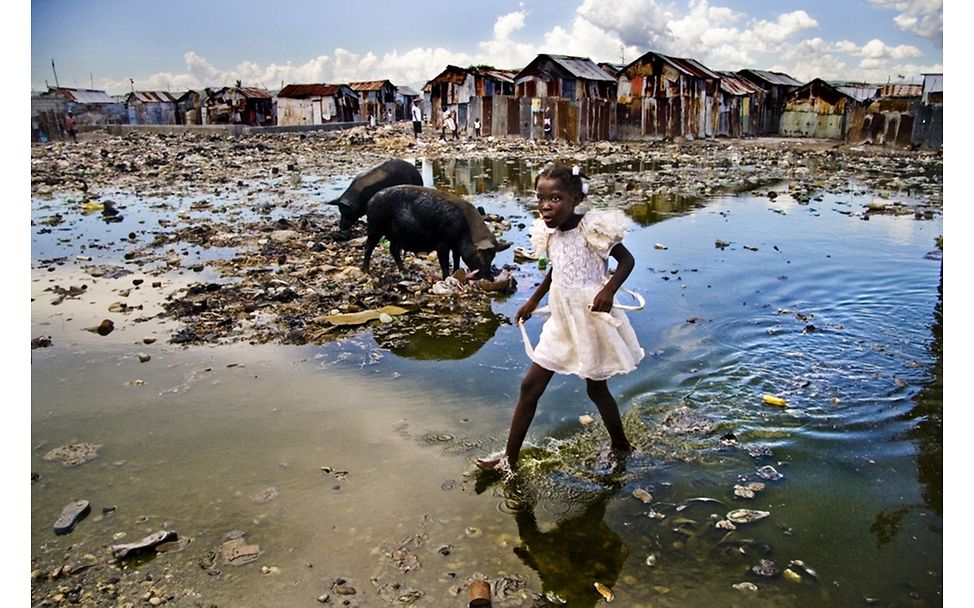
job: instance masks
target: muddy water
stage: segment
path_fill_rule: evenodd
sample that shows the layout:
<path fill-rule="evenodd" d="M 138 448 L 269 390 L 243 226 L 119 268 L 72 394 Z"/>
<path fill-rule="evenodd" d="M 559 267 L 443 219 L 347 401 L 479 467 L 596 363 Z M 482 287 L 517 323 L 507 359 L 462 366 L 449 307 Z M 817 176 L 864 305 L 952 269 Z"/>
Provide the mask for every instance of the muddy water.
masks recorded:
<path fill-rule="evenodd" d="M 72 552 L 103 555 L 108 544 L 133 541 L 164 527 L 192 540 L 185 549 L 128 565 L 142 574 L 173 575 L 170 592 L 223 605 L 309 605 L 324 592 L 341 601 L 331 583 L 344 577 L 361 606 L 409 595 L 418 606 L 464 605 L 456 591 L 474 574 L 505 580 L 510 606 L 527 590 L 580 606 L 597 605 L 596 580 L 610 587 L 622 606 L 781 605 L 940 605 L 942 582 L 942 330 L 939 321 L 941 262 L 934 249 L 943 221 L 860 214 L 873 192 L 826 193 L 804 205 L 790 198 L 783 183 L 777 199 L 744 195 L 702 201 L 648 200 L 628 210 L 637 223 L 627 242 L 638 264 L 626 285 L 647 297 L 647 309 L 629 315 L 648 356 L 636 372 L 610 381 L 637 452 L 623 464 L 607 456 L 601 425 L 582 426 L 578 416 L 595 413 L 578 379 L 556 377 L 541 403 L 518 480 L 474 473 L 473 458 L 501 449 L 526 358 L 519 333 L 507 322 L 486 325 L 475 338 L 417 334 L 409 346 L 386 350 L 368 334 L 318 347 L 236 345 L 183 349 L 166 343 L 175 326 L 159 317 L 152 275 L 93 279 L 81 266 L 111 261 L 108 251 L 78 244 L 122 238 L 133 226 L 84 223 L 87 237 L 59 243 L 57 231 L 32 237 L 32 336 L 50 335 L 54 346 L 31 351 L 31 468 L 31 555 L 52 560 Z M 525 246 L 533 168 L 513 162 L 426 164 L 426 182 L 475 196 L 477 203 L 512 219 L 508 239 Z M 235 529 L 263 551 L 256 562 L 207 573 L 196 561 Z M 69 469 L 40 458 L 48 449 L 77 441 L 101 445 L 97 460 Z M 83 330 L 98 324 L 120 289 L 131 289 L 126 303 L 141 307 L 107 337 Z M 62 505 L 76 498 L 90 499 L 94 512 L 66 537 L 50 533 Z M 517 294 L 494 302 L 493 312 L 509 319 L 542 275 L 532 264 L 521 264 Z M 737 507 L 765 511 L 771 515 L 728 534 L 712 524 Z M 793 566 L 803 580 L 758 577 L 749 570 L 765 558 L 782 570 L 799 559 L 818 576 Z M 85 283 L 89 291 L 53 306 L 48 286 Z M 165 290 L 201 278 L 208 270 L 171 272 L 162 279 Z M 734 497 L 734 485 L 755 481 L 767 486 L 751 500 Z M 168 255 L 205 259 L 221 252 L 178 247 Z M 130 206 L 128 221 L 156 221 L 151 210 Z M 786 399 L 786 408 L 762 403 L 765 393 Z M 770 464 L 783 478 L 768 481 L 758 471 Z M 756 594 L 731 588 L 742 581 L 758 585 Z M 654 499 L 646 505 L 632 495 L 644 488 Z M 533 319 L 527 329 L 535 341 L 542 321 Z M 35 215 L 58 202 L 34 201 Z M 38 263 L 61 255 L 67 264 Z M 345 183 L 323 185 L 323 196 Z M 512 262 L 510 249 L 496 263 Z"/>

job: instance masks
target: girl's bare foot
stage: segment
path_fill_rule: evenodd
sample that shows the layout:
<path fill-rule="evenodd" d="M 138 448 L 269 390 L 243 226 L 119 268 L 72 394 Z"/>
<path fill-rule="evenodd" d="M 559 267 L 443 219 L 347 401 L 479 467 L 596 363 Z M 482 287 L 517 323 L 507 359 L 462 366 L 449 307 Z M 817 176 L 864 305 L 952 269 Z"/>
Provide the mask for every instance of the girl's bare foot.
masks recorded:
<path fill-rule="evenodd" d="M 502 459 L 498 458 L 493 458 L 489 459 L 477 459 L 475 462 L 477 467 L 483 470 L 487 471 L 496 469 L 500 464 Z"/>
<path fill-rule="evenodd" d="M 476 466 L 482 470 L 489 471 L 494 470 L 509 471 L 511 468 L 507 455 L 498 451 L 484 458 L 478 459 L 475 462 Z"/>

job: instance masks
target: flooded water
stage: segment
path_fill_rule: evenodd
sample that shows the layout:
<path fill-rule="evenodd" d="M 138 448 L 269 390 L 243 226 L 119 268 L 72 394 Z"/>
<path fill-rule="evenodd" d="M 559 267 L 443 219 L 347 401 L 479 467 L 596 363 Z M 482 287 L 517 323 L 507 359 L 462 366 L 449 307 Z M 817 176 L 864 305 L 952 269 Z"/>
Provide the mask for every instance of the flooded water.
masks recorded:
<path fill-rule="evenodd" d="M 72 552 L 104 555 L 110 544 L 134 541 L 160 529 L 176 530 L 189 546 L 126 565 L 160 579 L 171 574 L 172 603 L 269 606 L 312 605 L 321 594 L 363 605 L 465 606 L 465 582 L 475 574 L 500 582 L 494 605 L 532 605 L 525 590 L 545 596 L 537 605 L 594 606 L 602 601 L 593 583 L 607 585 L 621 606 L 942 605 L 943 549 L 941 256 L 934 245 L 943 228 L 941 215 L 929 220 L 860 213 L 877 194 L 855 187 L 799 204 L 780 183 L 776 199 L 748 194 L 701 200 L 651 197 L 627 210 L 636 222 L 626 242 L 637 263 L 626 285 L 646 297 L 647 307 L 629 316 L 647 356 L 634 373 L 609 380 L 637 452 L 621 464 L 606 456 L 607 437 L 600 424 L 582 425 L 579 416 L 597 414 L 578 378 L 556 376 L 540 403 L 516 480 L 476 471 L 473 459 L 501 449 L 527 358 L 511 317 L 543 275 L 533 263 L 519 264 L 517 293 L 496 301 L 473 337 L 416 333 L 406 346 L 383 347 L 368 333 L 321 346 L 237 345 L 183 348 L 166 342 L 178 325 L 161 317 L 149 284 L 160 280 L 165 288 L 219 277 L 185 268 L 233 252 L 159 243 L 157 259 L 116 278 L 93 278 L 87 266 L 125 267 L 108 245 L 160 221 L 188 222 L 195 213 L 247 214 L 261 203 L 211 196 L 204 211 L 191 199 L 154 213 L 151 198 L 115 192 L 127 205 L 124 222 L 113 224 L 74 212 L 69 200 L 33 200 L 34 220 L 62 212 L 65 222 L 47 231 L 32 225 L 32 336 L 51 336 L 53 346 L 31 351 L 31 554 L 43 558 Z M 424 163 L 425 182 L 460 193 L 512 221 L 507 240 L 526 246 L 534 168 L 515 160 Z M 218 575 L 199 566 L 199 557 L 218 548 L 233 529 L 261 548 L 259 560 L 243 566 L 221 564 Z M 53 447 L 82 442 L 100 445 L 98 458 L 76 468 L 41 459 Z M 50 528 L 64 504 L 78 498 L 90 500 L 93 511 L 69 536 L 55 536 Z M 106 337 L 84 330 L 98 324 L 126 290 L 127 320 Z M 729 531 L 714 524 L 740 508 L 768 512 L 769 516 Z M 86 293 L 57 303 L 51 285 L 83 285 Z M 346 181 L 323 182 L 308 202 L 344 189 Z M 763 559 L 787 574 L 766 578 L 751 572 Z M 766 484 L 752 499 L 735 497 L 735 485 Z M 162 278 L 148 274 L 175 256 L 182 264 Z M 530 338 L 537 340 L 541 318 L 528 322 Z M 764 394 L 784 398 L 785 407 L 766 404 Z M 731 587 L 743 581 L 757 585 L 756 593 Z M 648 505 L 633 495 L 638 488 L 653 496 Z M 358 593 L 340 596 L 338 578 Z M 509 249 L 494 264 L 513 263 Z"/>

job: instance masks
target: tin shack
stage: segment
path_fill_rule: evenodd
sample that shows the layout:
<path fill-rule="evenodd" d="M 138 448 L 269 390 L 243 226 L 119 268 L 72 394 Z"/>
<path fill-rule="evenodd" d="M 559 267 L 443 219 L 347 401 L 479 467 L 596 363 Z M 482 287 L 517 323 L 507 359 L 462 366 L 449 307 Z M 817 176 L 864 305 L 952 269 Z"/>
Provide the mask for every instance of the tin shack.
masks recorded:
<path fill-rule="evenodd" d="M 720 78 L 719 117 L 717 132 L 718 136 L 737 138 L 753 136 L 759 132 L 761 115 L 760 110 L 764 103 L 765 93 L 763 89 L 733 72 L 727 71 L 718 71 Z"/>
<path fill-rule="evenodd" d="M 359 111 L 359 96 L 349 85 L 341 84 L 288 84 L 277 93 L 277 124 L 281 126 L 308 125 L 317 125 L 340 122 L 352 122 Z"/>
<path fill-rule="evenodd" d="M 914 125 L 912 139 L 913 145 L 934 148 L 943 148 L 943 73 L 925 73 L 923 81 L 921 98 Z"/>
<path fill-rule="evenodd" d="M 347 85 L 359 96 L 359 108 L 357 120 L 367 121 L 370 115 L 375 115 L 378 121 L 387 115 L 387 111 L 391 109 L 396 113 L 396 86 L 387 80 L 352 82 Z"/>
<path fill-rule="evenodd" d="M 273 98 L 269 91 L 258 88 L 235 86 L 233 87 L 224 87 L 214 92 L 204 100 L 203 124 L 241 124 L 251 126 L 273 125 Z"/>
<path fill-rule="evenodd" d="M 752 108 L 752 113 L 756 114 L 756 129 L 753 135 L 777 135 L 781 116 L 784 109 L 785 101 L 790 93 L 804 84 L 786 74 L 779 72 L 751 69 L 743 69 L 736 72 L 739 76 L 760 87 L 765 91 L 764 102 L 759 108 Z"/>
<path fill-rule="evenodd" d="M 545 138 L 579 141 L 610 139 L 615 131 L 615 106 L 617 95 L 617 81 L 589 58 L 564 55 L 540 54 L 515 76 L 515 94 L 519 101 L 518 113 L 519 119 L 518 132 L 522 137 L 538 139 Z"/>
<path fill-rule="evenodd" d="M 851 124 L 863 106 L 848 94 L 841 91 L 836 87 L 821 79 L 816 79 L 794 90 L 786 99 L 778 130 L 780 135 L 790 137 L 806 137 L 828 139 L 845 140 L 847 126 Z"/>
<path fill-rule="evenodd" d="M 619 103 L 618 116 L 618 125 L 620 136 L 628 138 L 674 138 L 678 137 L 697 138 L 713 137 L 717 132 L 720 111 L 719 99 L 720 76 L 693 59 L 672 57 L 653 52 L 648 52 L 627 65 L 623 71 L 631 83 L 631 96 L 628 104 Z"/>
<path fill-rule="evenodd" d="M 178 97 L 166 91 L 134 91 L 126 97 L 126 103 L 129 125 L 177 125 L 177 107 Z"/>

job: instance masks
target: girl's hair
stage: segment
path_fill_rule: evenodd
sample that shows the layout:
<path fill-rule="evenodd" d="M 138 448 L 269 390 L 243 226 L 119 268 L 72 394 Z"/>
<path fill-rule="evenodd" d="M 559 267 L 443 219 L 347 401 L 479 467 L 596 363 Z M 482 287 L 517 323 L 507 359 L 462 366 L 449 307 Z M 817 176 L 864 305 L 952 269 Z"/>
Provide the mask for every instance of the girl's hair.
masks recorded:
<path fill-rule="evenodd" d="M 569 191 L 578 194 L 580 200 L 584 199 L 588 189 L 583 181 L 589 179 L 579 170 L 578 166 L 570 167 L 560 163 L 549 163 L 540 171 L 535 180 L 534 185 L 536 190 L 541 177 L 559 181 Z"/>

